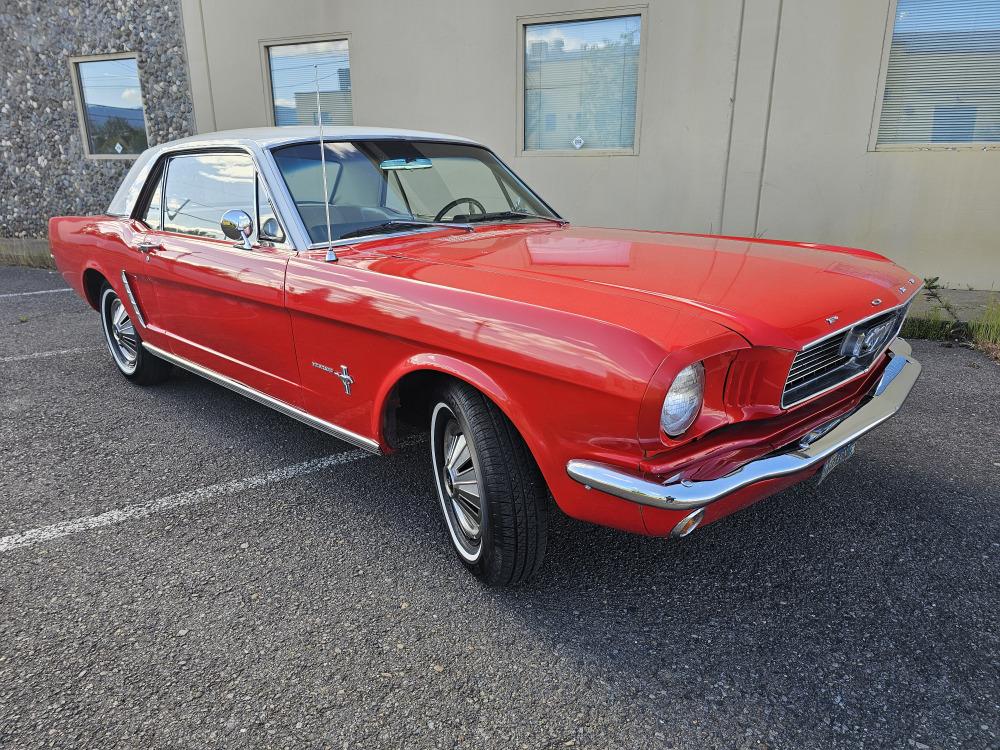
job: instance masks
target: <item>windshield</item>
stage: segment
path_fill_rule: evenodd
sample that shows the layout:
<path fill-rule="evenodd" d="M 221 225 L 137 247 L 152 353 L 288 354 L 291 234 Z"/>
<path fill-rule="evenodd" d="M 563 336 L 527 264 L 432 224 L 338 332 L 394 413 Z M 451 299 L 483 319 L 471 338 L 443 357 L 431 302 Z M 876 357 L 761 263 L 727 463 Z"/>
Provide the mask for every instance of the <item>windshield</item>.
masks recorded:
<path fill-rule="evenodd" d="M 353 141 L 325 143 L 326 183 L 329 196 L 325 196 L 319 142 L 292 145 L 272 150 L 274 158 L 313 244 L 328 241 L 325 199 L 330 207 L 331 240 L 412 229 L 429 222 L 461 224 L 496 221 L 556 221 L 554 213 L 485 148 L 463 144 L 394 140 Z"/>

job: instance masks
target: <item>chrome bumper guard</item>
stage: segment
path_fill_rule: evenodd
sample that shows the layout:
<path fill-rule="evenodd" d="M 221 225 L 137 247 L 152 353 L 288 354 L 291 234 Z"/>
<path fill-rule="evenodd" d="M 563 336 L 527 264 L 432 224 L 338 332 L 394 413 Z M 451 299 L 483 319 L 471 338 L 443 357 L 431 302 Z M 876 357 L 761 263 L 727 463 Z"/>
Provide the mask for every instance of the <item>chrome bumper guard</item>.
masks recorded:
<path fill-rule="evenodd" d="M 684 481 L 667 484 L 661 484 L 605 464 L 583 460 L 570 460 L 566 466 L 569 476 L 586 486 L 642 505 L 671 510 L 691 510 L 703 507 L 736 491 L 756 483 L 801 472 L 821 465 L 840 449 L 864 435 L 893 416 L 901 407 L 921 372 L 921 365 L 910 356 L 912 350 L 907 342 L 898 338 L 889 347 L 891 359 L 873 390 L 869 400 L 811 443 L 750 462 L 727 476 L 707 481 Z"/>

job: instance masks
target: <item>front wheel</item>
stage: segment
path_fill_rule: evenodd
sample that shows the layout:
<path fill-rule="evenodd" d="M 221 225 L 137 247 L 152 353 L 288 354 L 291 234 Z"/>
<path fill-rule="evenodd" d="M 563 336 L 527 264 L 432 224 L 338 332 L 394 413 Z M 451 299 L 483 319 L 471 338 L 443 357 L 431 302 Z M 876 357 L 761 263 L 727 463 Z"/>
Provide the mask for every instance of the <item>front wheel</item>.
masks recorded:
<path fill-rule="evenodd" d="M 508 585 L 520 583 L 536 573 L 544 558 L 547 536 L 548 491 L 540 472 L 523 440 L 513 425 L 495 405 L 479 392 L 464 384 L 453 383 L 445 387 L 435 401 L 431 416 L 431 453 L 438 496 L 451 541 L 460 559 L 477 577 L 492 585 Z"/>
<path fill-rule="evenodd" d="M 128 379 L 142 385 L 150 385 L 161 382 L 169 377 L 172 367 L 169 363 L 156 357 L 142 347 L 142 339 L 128 310 L 112 287 L 105 282 L 100 295 L 100 306 L 103 328 L 109 350 L 120 372 Z"/>

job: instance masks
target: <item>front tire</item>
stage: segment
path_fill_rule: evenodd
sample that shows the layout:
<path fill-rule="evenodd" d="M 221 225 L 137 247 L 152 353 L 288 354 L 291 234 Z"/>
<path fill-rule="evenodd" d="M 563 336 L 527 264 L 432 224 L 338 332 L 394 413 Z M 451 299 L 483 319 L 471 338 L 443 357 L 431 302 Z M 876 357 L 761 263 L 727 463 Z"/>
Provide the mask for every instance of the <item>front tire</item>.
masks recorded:
<path fill-rule="evenodd" d="M 492 402 L 474 388 L 455 382 L 445 387 L 435 401 L 431 416 L 431 453 L 438 496 L 451 541 L 459 558 L 472 573 L 488 584 L 500 586 L 518 584 L 532 577 L 542 565 L 547 542 L 548 493 L 546 484 L 526 445 L 514 426 Z"/>
<path fill-rule="evenodd" d="M 163 381 L 170 375 L 172 365 L 154 356 L 142 346 L 142 339 L 128 309 L 111 286 L 105 282 L 100 292 L 100 312 L 107 345 L 114 361 L 120 372 L 128 379 L 140 385 L 152 385 Z"/>

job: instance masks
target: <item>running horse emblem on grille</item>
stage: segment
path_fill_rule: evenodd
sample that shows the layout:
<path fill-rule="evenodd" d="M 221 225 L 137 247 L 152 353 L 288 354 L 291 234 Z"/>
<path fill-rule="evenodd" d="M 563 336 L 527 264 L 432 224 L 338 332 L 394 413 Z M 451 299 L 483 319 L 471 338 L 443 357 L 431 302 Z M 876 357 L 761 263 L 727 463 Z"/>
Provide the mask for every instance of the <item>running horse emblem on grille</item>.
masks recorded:
<path fill-rule="evenodd" d="M 857 358 L 866 356 L 873 353 L 888 341 L 894 327 L 898 322 L 895 315 L 868 328 L 857 328 L 845 341 L 843 352 L 846 356 Z"/>

